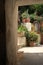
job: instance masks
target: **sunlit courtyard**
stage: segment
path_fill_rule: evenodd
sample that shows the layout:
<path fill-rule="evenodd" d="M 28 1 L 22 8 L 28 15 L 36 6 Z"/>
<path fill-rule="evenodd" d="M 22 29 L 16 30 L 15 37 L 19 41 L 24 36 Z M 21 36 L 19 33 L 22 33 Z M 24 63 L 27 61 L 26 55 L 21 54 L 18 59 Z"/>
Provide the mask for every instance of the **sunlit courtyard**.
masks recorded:
<path fill-rule="evenodd" d="M 37 59 L 40 58 L 43 52 L 43 4 L 34 4 L 34 5 L 20 6 L 18 7 L 18 30 L 17 31 L 18 31 L 18 43 L 17 43 L 17 48 L 18 48 L 17 54 L 18 53 L 18 57 L 17 57 L 19 61 L 18 64 L 20 64 L 20 65 L 29 65 L 30 64 L 30 65 L 33 65 L 34 62 L 34 65 L 36 64 L 39 65 L 41 63 L 41 59 L 40 60 Z M 40 63 L 38 64 L 39 61 L 40 61 Z M 43 58 L 42 59 L 43 59 Z M 28 61 L 29 60 L 29 61 Z M 30 60 L 31 60 L 31 61 Z M 32 62 L 31 62 L 32 61 Z"/>

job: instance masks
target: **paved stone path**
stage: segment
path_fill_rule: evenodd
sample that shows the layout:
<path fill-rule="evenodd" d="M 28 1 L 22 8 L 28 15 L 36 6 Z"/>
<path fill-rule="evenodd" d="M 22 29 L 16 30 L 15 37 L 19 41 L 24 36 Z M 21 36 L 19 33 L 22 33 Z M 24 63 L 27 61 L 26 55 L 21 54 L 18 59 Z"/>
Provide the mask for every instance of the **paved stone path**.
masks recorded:
<path fill-rule="evenodd" d="M 43 65 L 43 47 L 38 47 L 36 48 L 34 47 L 34 49 L 35 49 L 34 52 L 31 53 L 31 52 L 29 52 L 29 48 L 27 49 L 28 52 L 25 52 L 23 53 L 24 55 L 23 55 L 23 58 L 19 60 L 20 63 L 19 63 L 19 65 Z M 24 48 L 21 49 L 19 50 L 20 51 L 20 50 L 23 51 L 24 50 Z M 32 51 L 33 48 L 30 49 L 30 51 Z M 39 52 L 37 52 L 38 50 L 40 50 Z M 35 50 L 37 51 L 35 52 Z M 42 50 L 42 52 L 40 52 Z M 26 48 L 25 49 L 26 49 Z"/>

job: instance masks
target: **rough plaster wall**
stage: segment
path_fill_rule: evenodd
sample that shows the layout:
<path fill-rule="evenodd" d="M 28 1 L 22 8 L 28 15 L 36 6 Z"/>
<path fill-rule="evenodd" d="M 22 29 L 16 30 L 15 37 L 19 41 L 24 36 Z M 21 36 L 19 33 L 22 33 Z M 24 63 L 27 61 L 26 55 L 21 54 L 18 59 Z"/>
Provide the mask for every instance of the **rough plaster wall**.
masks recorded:
<path fill-rule="evenodd" d="M 6 42 L 7 54 L 7 65 L 16 65 L 16 41 L 17 43 L 16 38 L 17 33 L 16 30 L 16 21 L 15 16 L 16 18 L 15 9 L 15 4 L 16 0 L 6 0 L 5 6 L 6 16 Z M 13 14 L 14 14 L 14 15 L 13 16 Z"/>
<path fill-rule="evenodd" d="M 43 0 L 17 0 L 16 4 L 19 6 L 20 6 L 23 5 L 21 6 L 26 5 L 35 4 L 39 4 L 43 3 Z"/>

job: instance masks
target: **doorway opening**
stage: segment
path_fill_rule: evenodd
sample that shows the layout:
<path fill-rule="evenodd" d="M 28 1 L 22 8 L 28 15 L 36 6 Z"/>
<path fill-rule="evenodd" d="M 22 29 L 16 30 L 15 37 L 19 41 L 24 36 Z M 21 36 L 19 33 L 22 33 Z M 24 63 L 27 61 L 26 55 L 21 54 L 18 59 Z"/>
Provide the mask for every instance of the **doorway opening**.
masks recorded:
<path fill-rule="evenodd" d="M 20 61 L 21 63 L 21 65 L 22 65 L 22 63 L 24 55 L 26 58 L 28 54 L 30 57 L 29 53 L 42 53 L 43 52 L 42 47 L 43 49 L 43 4 L 32 4 L 32 5 L 18 6 L 18 31 L 17 29 L 18 36 L 18 40 L 17 44 L 18 50 L 18 56 L 20 59 L 19 60 L 21 60 L 22 58 L 22 61 Z M 26 63 L 24 62 L 23 62 L 24 65 Z M 26 61 L 25 59 L 24 61 Z M 37 57 L 37 54 L 36 55 Z M 31 58 L 32 60 L 32 57 Z M 36 59 L 36 58 L 35 57 L 35 59 Z M 27 59 L 27 61 L 28 61 L 28 60 Z M 36 61 L 36 63 L 37 63 L 37 62 Z M 30 64 L 31 64 L 31 63 L 30 62 Z M 27 65 L 28 65 L 28 64 L 27 63 Z"/>
<path fill-rule="evenodd" d="M 43 45 L 43 4 L 36 4 L 32 5 L 20 6 L 18 8 L 18 31 L 17 29 L 18 33 L 18 45 L 22 46 L 23 47 L 27 46 L 30 47 L 33 45 L 33 48 L 35 46 L 39 46 Z"/>

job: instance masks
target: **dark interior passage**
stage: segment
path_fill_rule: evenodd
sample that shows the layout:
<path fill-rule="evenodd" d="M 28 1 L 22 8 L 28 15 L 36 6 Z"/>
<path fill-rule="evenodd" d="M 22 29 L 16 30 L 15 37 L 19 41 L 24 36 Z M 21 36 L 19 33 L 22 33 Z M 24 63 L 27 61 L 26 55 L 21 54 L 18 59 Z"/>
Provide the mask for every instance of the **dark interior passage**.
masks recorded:
<path fill-rule="evenodd" d="M 5 65 L 6 63 L 6 37 L 5 32 L 6 34 L 6 28 L 5 23 L 6 25 L 5 20 L 5 0 L 0 0 L 0 65 Z"/>

